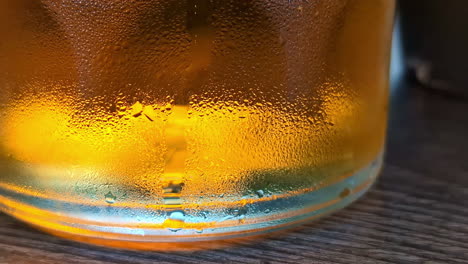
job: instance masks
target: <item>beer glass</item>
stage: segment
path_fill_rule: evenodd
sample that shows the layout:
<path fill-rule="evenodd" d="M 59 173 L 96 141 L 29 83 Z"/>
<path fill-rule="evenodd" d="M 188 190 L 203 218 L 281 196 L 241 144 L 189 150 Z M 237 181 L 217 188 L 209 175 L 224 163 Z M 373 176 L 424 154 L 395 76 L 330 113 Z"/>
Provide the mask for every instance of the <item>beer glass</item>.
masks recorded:
<path fill-rule="evenodd" d="M 215 240 L 260 234 L 290 226 L 336 211 L 360 197 L 374 182 L 382 164 L 387 114 L 389 57 L 395 0 L 134 0 L 2 0 L 0 6 L 0 207 L 2 211 L 41 229 L 73 239 L 106 243 L 165 243 Z"/>

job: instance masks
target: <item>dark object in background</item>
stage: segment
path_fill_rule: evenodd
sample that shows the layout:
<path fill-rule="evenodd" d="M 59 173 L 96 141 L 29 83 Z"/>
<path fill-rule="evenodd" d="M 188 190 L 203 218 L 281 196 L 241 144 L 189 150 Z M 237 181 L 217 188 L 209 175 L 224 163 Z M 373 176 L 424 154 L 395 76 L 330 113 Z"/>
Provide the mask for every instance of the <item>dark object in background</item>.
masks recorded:
<path fill-rule="evenodd" d="M 413 72 L 418 81 L 430 88 L 453 95 L 468 96 L 468 0 L 404 0 L 399 2 L 402 28 L 404 50 L 408 68 Z"/>

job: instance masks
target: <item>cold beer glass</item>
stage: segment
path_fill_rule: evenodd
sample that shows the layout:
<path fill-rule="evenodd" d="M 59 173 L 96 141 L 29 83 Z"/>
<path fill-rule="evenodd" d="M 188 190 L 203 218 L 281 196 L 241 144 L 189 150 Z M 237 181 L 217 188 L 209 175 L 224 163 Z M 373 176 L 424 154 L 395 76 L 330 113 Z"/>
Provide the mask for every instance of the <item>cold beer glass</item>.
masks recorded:
<path fill-rule="evenodd" d="M 206 241 L 260 234 L 298 224 L 338 210 L 360 197 L 374 182 L 382 164 L 387 112 L 389 54 L 395 0 L 387 0 L 49 0 L 2 0 L 0 5 L 0 207 L 2 211 L 38 228 L 74 239 L 101 243 L 114 242 L 120 245 Z"/>

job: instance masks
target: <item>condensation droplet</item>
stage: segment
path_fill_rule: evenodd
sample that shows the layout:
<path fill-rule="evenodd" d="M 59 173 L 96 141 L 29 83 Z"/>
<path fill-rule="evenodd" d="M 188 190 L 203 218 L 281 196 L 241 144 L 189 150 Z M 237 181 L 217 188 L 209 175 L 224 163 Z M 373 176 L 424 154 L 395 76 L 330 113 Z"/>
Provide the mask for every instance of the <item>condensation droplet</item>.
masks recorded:
<path fill-rule="evenodd" d="M 105 201 L 110 204 L 111 204 L 115 203 L 116 197 L 117 196 L 114 196 L 112 192 L 109 191 L 106 195 L 105 193 Z"/>
<path fill-rule="evenodd" d="M 256 195 L 260 198 L 264 197 L 264 191 L 262 190 L 258 190 L 254 193 L 256 193 Z"/>
<path fill-rule="evenodd" d="M 143 109 L 143 113 L 147 118 L 148 120 L 152 121 L 156 120 L 157 116 L 157 115 L 152 106 L 145 106 Z"/>
<path fill-rule="evenodd" d="M 185 220 L 185 215 L 183 211 L 173 211 L 175 212 L 171 212 L 169 216 L 169 219 L 176 221 L 179 221 L 184 222 Z"/>
<path fill-rule="evenodd" d="M 131 114 L 133 117 L 137 117 L 140 116 L 143 111 L 143 106 L 140 102 L 136 102 L 133 106 L 132 104 L 131 110 Z"/>
<path fill-rule="evenodd" d="M 340 196 L 339 194 L 340 198 L 344 198 L 350 195 L 351 194 L 351 190 L 349 188 L 345 188 L 340 194 Z"/>

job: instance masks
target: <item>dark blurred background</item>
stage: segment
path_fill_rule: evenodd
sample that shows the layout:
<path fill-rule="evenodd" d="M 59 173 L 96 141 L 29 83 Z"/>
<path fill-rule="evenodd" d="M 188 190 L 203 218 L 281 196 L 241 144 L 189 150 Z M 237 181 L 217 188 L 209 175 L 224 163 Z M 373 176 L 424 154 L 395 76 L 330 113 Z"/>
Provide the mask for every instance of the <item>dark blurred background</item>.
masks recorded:
<path fill-rule="evenodd" d="M 396 18 L 391 69 L 392 104 L 389 124 L 387 150 L 387 163 L 421 172 L 426 177 L 442 181 L 468 186 L 468 141 L 466 137 L 468 131 L 468 0 L 400 0 Z M 441 196 L 453 196 L 448 185 L 442 185 L 438 191 Z M 415 183 L 413 187 L 417 187 L 419 183 Z M 454 197 L 446 199 L 454 201 Z"/>
<path fill-rule="evenodd" d="M 422 88 L 431 90 L 433 92 L 455 97 L 468 99 L 468 0 L 404 0 L 399 2 L 399 8 L 397 18 L 392 68 L 392 77 L 395 78 L 403 76 L 420 83 Z"/>

